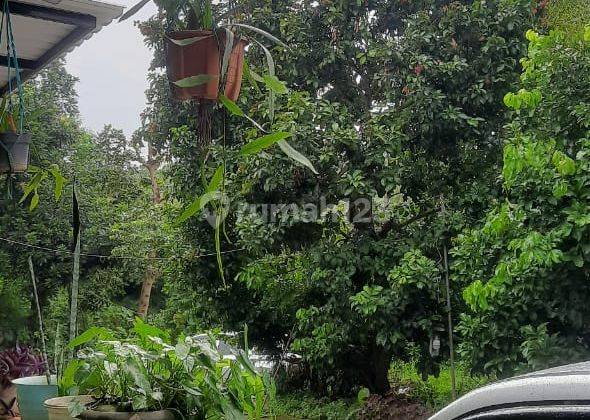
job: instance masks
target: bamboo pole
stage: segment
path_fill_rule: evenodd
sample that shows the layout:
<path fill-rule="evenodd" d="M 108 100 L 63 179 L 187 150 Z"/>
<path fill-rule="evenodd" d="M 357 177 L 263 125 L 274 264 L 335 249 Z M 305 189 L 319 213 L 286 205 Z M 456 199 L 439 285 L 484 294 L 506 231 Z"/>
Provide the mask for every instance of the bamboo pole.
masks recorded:
<path fill-rule="evenodd" d="M 32 281 L 34 294 L 36 305 L 40 333 L 41 337 L 42 349 L 42 354 L 43 360 L 45 367 L 45 374 L 47 381 L 48 386 L 51 382 L 51 377 L 48 360 L 44 329 L 43 325 L 42 316 L 36 282 L 33 263 L 32 256 L 29 255 L 28 260 L 30 273 Z"/>

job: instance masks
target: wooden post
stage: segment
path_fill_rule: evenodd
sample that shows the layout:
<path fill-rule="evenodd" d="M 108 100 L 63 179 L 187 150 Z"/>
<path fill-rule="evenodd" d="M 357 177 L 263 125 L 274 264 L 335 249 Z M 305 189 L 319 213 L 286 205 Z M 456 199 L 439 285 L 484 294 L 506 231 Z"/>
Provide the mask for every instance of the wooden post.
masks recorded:
<path fill-rule="evenodd" d="M 446 243 L 443 246 L 443 252 L 445 273 L 446 293 L 446 303 L 448 326 L 449 349 L 450 351 L 450 369 L 451 377 L 452 399 L 455 400 L 457 396 L 456 393 L 456 381 L 455 372 L 454 353 L 453 330 L 453 326 L 451 308 L 451 304 L 450 285 L 447 250 Z"/>

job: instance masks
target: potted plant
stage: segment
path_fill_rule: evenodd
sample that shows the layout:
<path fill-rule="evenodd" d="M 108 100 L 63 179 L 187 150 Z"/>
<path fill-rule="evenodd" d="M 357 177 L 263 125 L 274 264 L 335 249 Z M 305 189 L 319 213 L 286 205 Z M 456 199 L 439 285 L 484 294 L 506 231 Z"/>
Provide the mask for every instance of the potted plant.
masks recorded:
<path fill-rule="evenodd" d="M 177 413 L 183 418 L 241 418 L 262 419 L 274 390 L 270 377 L 261 375 L 253 368 L 244 351 L 236 351 L 232 358 L 224 357 L 217 349 L 215 338 L 206 334 L 178 339 L 175 345 L 170 344 L 169 334 L 138 319 L 135 323 L 133 337 L 123 340 L 113 339 L 111 334 L 97 328 L 82 334 L 75 344 L 86 343 L 86 347 L 78 351 L 79 368 L 77 373 L 80 389 L 87 391 L 96 399 L 93 403 L 72 408 L 72 414 L 88 420 L 126 420 L 131 418 L 149 420 L 172 420 Z"/>
<path fill-rule="evenodd" d="M 55 377 L 49 379 L 54 384 L 48 384 L 47 376 L 39 376 L 46 371 L 42 356 L 29 347 L 17 345 L 12 349 L 6 350 L 0 353 L 0 381 L 2 407 L 6 415 L 15 416 L 20 415 L 24 419 L 47 418 L 43 405 L 43 400 L 57 395 L 57 387 L 54 383 Z M 18 394 L 18 407 L 15 399 Z"/>
<path fill-rule="evenodd" d="M 30 133 L 19 133 L 15 120 L 20 117 L 11 109 L 10 102 L 5 97 L 0 105 L 0 173 L 21 173 L 27 171 L 29 156 L 29 146 L 31 139 Z M 22 112 L 20 116 L 22 120 Z"/>
<path fill-rule="evenodd" d="M 175 0 L 164 4 L 170 28 L 176 28 L 166 32 L 166 67 L 174 98 L 182 100 L 192 99 L 217 100 L 221 89 L 225 97 L 233 101 L 237 100 L 240 91 L 243 69 L 245 48 L 249 41 L 236 32 L 240 30 L 248 30 L 284 46 L 280 40 L 263 30 L 246 24 L 230 21 L 222 22 L 222 17 L 230 17 L 233 12 L 229 3 L 220 2 L 213 6 L 211 0 Z M 265 51 L 270 77 L 274 79 L 274 65 L 268 49 L 258 41 L 253 41 Z M 129 18 L 151 0 L 142 0 L 121 17 L 120 21 Z M 214 11 L 220 12 L 214 17 Z M 265 82 L 264 77 L 259 80 Z"/>

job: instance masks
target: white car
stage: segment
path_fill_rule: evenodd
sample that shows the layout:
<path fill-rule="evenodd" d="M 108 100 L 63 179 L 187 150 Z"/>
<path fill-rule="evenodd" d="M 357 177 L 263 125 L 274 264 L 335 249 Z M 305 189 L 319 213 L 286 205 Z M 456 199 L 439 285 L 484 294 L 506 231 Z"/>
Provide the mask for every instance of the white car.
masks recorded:
<path fill-rule="evenodd" d="M 477 389 L 465 395 L 444 408 L 432 416 L 429 420 L 491 420 L 518 419 L 522 420 L 545 419 L 590 419 L 590 361 L 588 361 L 539 371 L 496 382 Z"/>

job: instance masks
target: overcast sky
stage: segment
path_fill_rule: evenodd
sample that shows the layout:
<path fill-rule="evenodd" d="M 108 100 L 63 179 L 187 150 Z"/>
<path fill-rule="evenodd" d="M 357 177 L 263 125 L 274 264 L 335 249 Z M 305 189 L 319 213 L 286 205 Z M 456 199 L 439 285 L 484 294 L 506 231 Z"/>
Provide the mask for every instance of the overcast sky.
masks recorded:
<path fill-rule="evenodd" d="M 139 115 L 145 106 L 145 91 L 147 87 L 146 75 L 151 58 L 151 53 L 143 43 L 141 35 L 132 20 L 143 20 L 155 13 L 155 5 L 151 2 L 130 20 L 120 23 L 114 21 L 66 56 L 68 71 L 79 78 L 77 89 L 79 96 L 79 107 L 85 127 L 97 133 L 105 124 L 111 124 L 115 127 L 123 129 L 126 135 L 130 135 L 139 125 Z M 138 0 L 107 0 L 129 6 Z"/>

